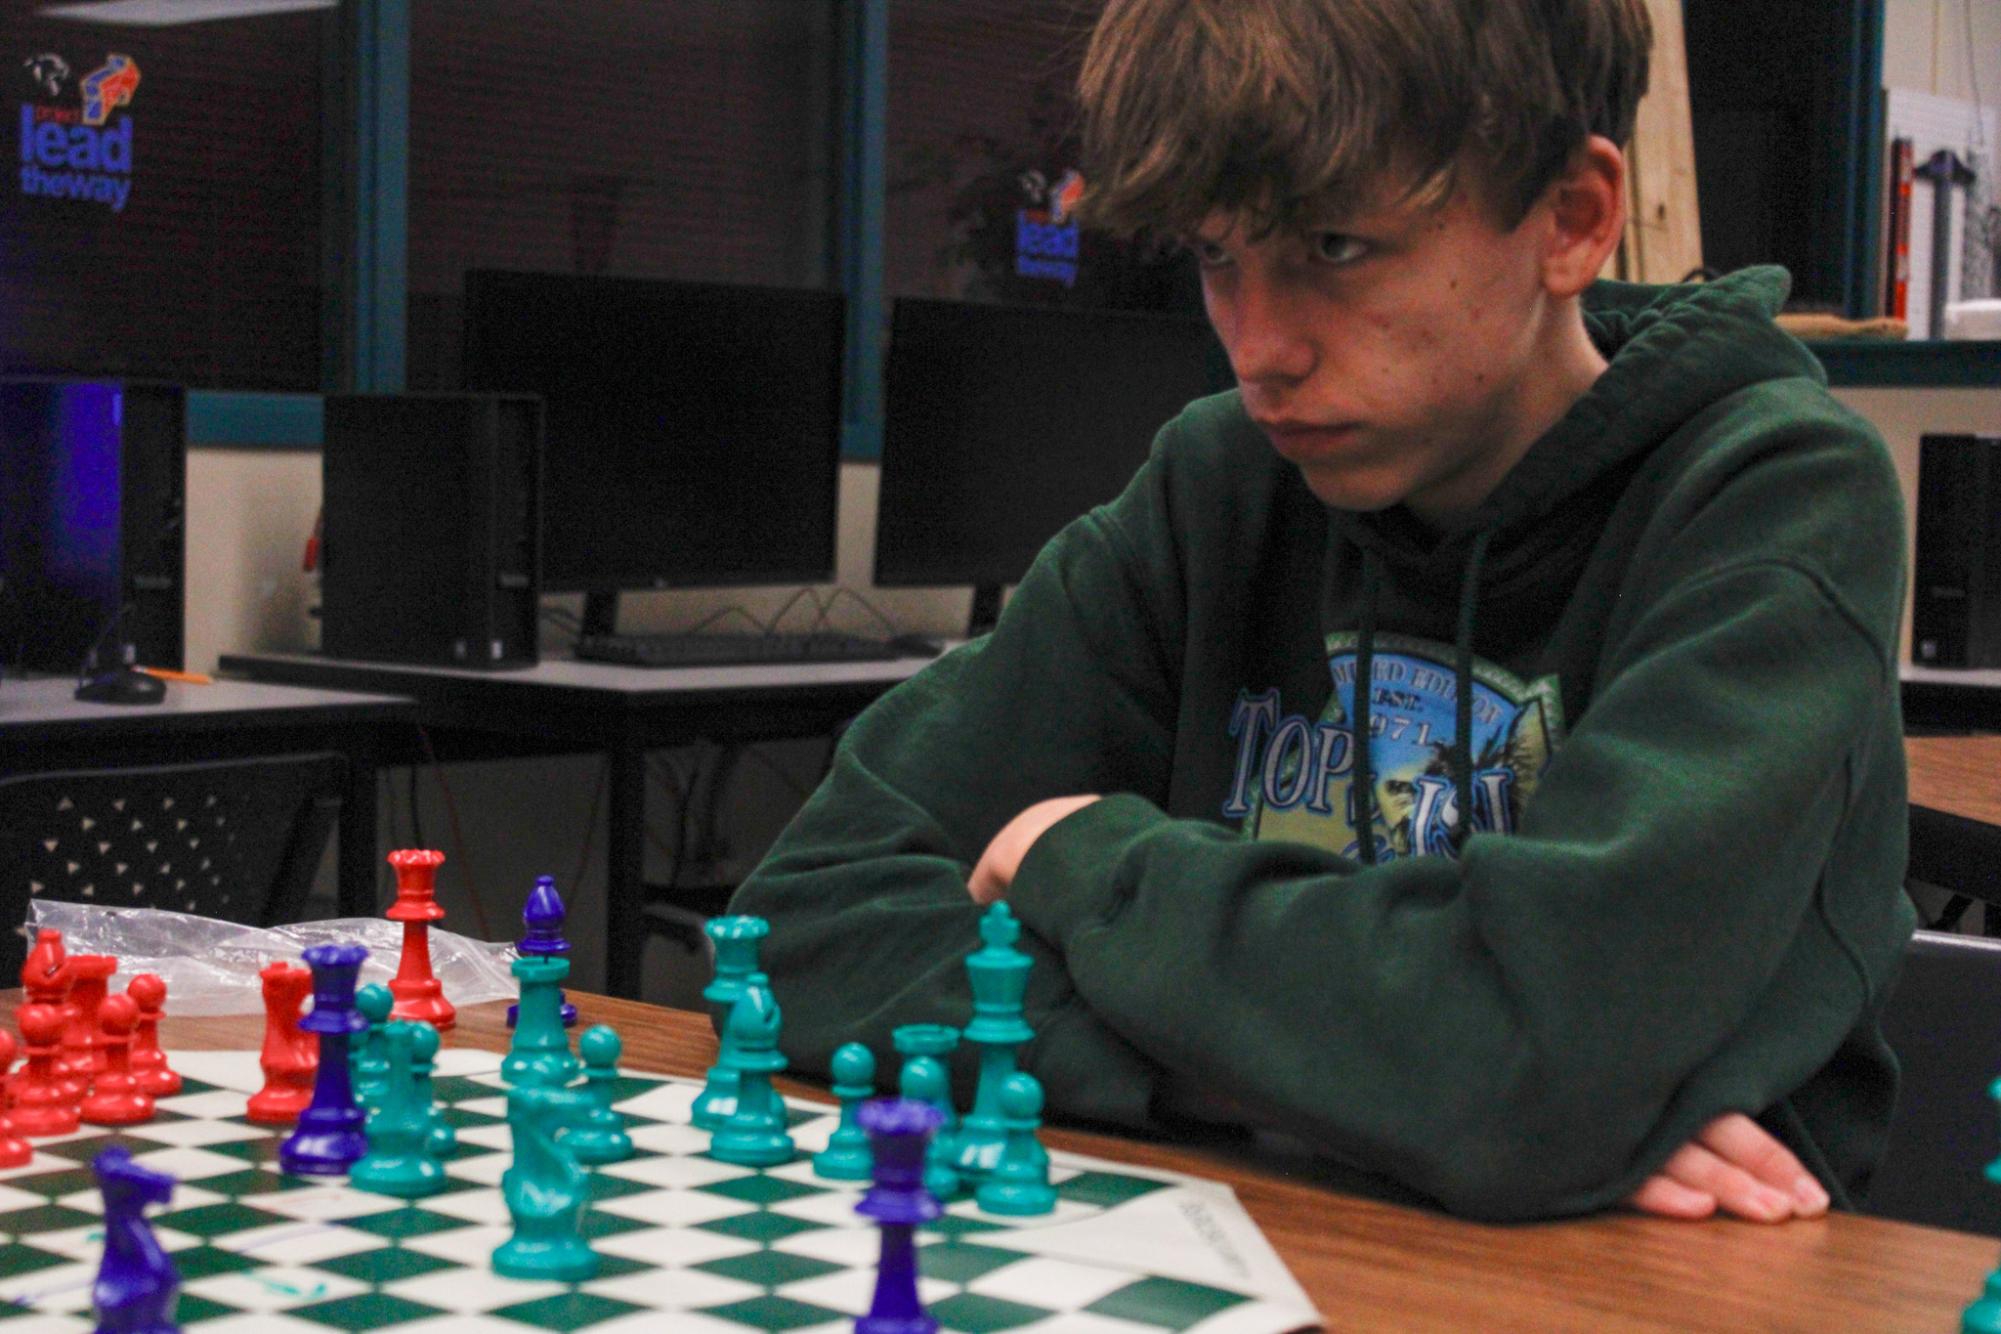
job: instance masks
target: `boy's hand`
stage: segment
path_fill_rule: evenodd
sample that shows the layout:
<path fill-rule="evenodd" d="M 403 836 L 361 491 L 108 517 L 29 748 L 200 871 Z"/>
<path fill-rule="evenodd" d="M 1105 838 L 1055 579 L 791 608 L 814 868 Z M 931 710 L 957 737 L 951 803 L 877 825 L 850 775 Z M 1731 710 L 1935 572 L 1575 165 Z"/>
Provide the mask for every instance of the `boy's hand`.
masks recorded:
<path fill-rule="evenodd" d="M 1829 1195 L 1788 1149 L 1746 1115 L 1731 1112 L 1712 1121 L 1691 1141 L 1676 1151 L 1657 1173 L 1626 1198 L 1627 1205 L 1640 1211 L 1673 1218 L 1703 1218 L 1719 1210 L 1751 1221 L 1778 1222 L 1794 1217 L 1820 1217 L 1829 1207 Z"/>
<path fill-rule="evenodd" d="M 968 880 L 968 891 L 976 903 L 985 906 L 1003 898 L 1027 852 L 1048 828 L 1071 813 L 1100 799 L 1096 793 L 1048 799 L 1026 808 L 1001 829 L 990 842 Z"/>

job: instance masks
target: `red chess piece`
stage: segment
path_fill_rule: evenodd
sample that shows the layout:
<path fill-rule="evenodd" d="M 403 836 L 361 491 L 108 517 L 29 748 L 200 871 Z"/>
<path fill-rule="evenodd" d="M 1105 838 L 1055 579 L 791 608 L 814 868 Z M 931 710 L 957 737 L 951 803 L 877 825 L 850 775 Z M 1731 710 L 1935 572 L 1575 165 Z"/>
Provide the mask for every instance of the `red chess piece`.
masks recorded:
<path fill-rule="evenodd" d="M 155 974 L 137 974 L 128 985 L 127 992 L 138 1008 L 138 1022 L 134 1032 L 130 1058 L 132 1069 L 142 1091 L 155 1098 L 170 1096 L 181 1091 L 182 1078 L 169 1068 L 165 1052 L 159 1046 L 157 1031 L 167 991 L 165 981 Z"/>
<path fill-rule="evenodd" d="M 423 1020 L 442 1032 L 455 1024 L 455 1008 L 444 998 L 440 982 L 435 978 L 430 959 L 428 935 L 430 924 L 445 917 L 445 910 L 436 902 L 435 875 L 445 856 L 433 850 L 400 850 L 389 853 L 388 860 L 396 873 L 398 884 L 397 900 L 385 912 L 387 919 L 404 923 L 402 950 L 398 973 L 388 984 L 395 1001 L 391 1011 L 392 1020 Z"/>
<path fill-rule="evenodd" d="M 295 1123 L 301 1113 L 310 1103 L 318 1067 L 318 1036 L 299 1029 L 300 1009 L 312 989 L 312 976 L 309 968 L 277 961 L 260 971 L 267 1020 L 260 1061 L 266 1082 L 262 1089 L 247 1100 L 246 1118 L 258 1124 L 287 1125 Z"/>
<path fill-rule="evenodd" d="M 81 1120 L 93 1125 L 114 1126 L 131 1125 L 151 1119 L 155 1110 L 153 1099 L 141 1091 L 130 1067 L 130 1040 L 138 1018 L 138 1007 L 131 997 L 122 993 L 106 996 L 99 1011 L 103 1029 L 101 1051 L 106 1067 L 97 1074 L 91 1091 L 81 1104 Z"/>
<path fill-rule="evenodd" d="M 32 1156 L 32 1147 L 16 1135 L 8 1117 L 0 1112 L 0 1168 L 24 1166 Z M 16 1045 L 11 1034 L 0 1030 L 0 1076 L 12 1066 L 16 1052 Z M 4 1105 L 4 1100 L 0 1098 L 0 1105 Z"/>
<path fill-rule="evenodd" d="M 23 1006 L 16 1017 L 26 1050 L 26 1066 L 10 1082 L 14 1106 L 12 1120 L 15 1133 L 38 1137 L 68 1134 L 79 1128 L 79 1113 L 75 1102 L 69 1096 L 58 1066 L 64 1019 L 59 1006 L 37 1003 Z"/>
<path fill-rule="evenodd" d="M 109 980 L 117 969 L 118 961 L 114 956 L 94 955 L 70 955 L 66 966 L 72 977 L 69 1000 L 74 1012 L 68 1016 L 62 1041 L 66 1075 L 74 1088 L 74 1096 L 81 1097 L 104 1067 L 99 1009 L 107 995 Z"/>
<path fill-rule="evenodd" d="M 42 928 L 24 961 L 21 978 L 29 1003 L 49 1005 L 57 1009 L 62 1024 L 66 1028 L 76 1015 L 75 1007 L 69 1002 L 74 973 L 70 970 L 60 931 Z M 79 1083 L 74 1090 L 74 1096 L 80 1098 L 83 1088 Z"/>

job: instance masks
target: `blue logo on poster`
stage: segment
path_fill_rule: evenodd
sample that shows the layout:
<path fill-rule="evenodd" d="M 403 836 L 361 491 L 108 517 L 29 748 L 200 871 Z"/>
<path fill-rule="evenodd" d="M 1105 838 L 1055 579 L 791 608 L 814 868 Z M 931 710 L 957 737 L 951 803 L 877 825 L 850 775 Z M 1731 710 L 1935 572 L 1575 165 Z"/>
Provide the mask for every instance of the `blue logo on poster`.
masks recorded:
<path fill-rule="evenodd" d="M 1078 270 L 1080 228 L 1070 217 L 1083 192 L 1083 177 L 1074 169 L 1067 171 L 1055 186 L 1044 188 L 1041 172 L 1029 172 L 1022 182 L 1032 195 L 1046 195 L 1047 209 L 1023 209 L 1016 212 L 1016 248 L 1015 271 L 1019 276 L 1056 279 L 1068 287 L 1075 284 Z"/>
<path fill-rule="evenodd" d="M 139 68 L 128 56 L 114 54 L 78 83 L 80 107 L 24 103 L 19 108 L 20 193 L 30 196 L 83 201 L 107 206 L 114 212 L 122 211 L 130 197 L 134 159 L 134 127 L 130 114 L 112 115 L 116 108 L 130 104 L 140 80 Z M 59 57 L 37 57 L 45 65 Z"/>

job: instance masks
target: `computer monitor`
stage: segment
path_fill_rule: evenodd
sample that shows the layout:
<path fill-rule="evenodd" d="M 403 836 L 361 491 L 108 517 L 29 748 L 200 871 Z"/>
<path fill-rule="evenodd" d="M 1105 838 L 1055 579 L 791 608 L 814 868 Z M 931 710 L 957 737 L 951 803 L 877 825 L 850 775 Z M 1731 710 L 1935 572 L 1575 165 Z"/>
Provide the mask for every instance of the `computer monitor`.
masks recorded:
<path fill-rule="evenodd" d="M 678 587 L 816 582 L 834 571 L 845 319 L 843 296 L 827 291 L 473 269 L 465 275 L 465 384 L 468 389 L 533 392 L 545 399 L 544 589 L 597 593 Z M 598 597 L 592 619 L 601 621 L 614 600 Z"/>
<path fill-rule="evenodd" d="M 1068 521 L 1117 496 L 1146 457 L 1155 433 L 1189 401 L 1232 385 L 1227 361 L 1206 322 L 1198 317 L 1037 306 L 1014 306 L 901 298 L 894 303 L 886 372 L 884 430 L 874 580 L 884 586 L 974 585 L 971 633 L 983 633 L 998 614 L 1001 586 L 1018 582 L 1041 547 Z"/>

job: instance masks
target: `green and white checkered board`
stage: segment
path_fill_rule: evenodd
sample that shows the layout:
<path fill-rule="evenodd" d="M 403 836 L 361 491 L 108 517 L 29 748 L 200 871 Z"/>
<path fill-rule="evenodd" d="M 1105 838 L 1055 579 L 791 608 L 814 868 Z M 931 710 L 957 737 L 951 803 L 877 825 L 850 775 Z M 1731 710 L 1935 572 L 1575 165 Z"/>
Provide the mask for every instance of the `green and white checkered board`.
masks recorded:
<path fill-rule="evenodd" d="M 737 1168 L 706 1156 L 708 1135 L 687 1124 L 697 1082 L 625 1075 L 615 1092 L 638 1151 L 632 1160 L 595 1170 L 585 1232 L 604 1261 L 598 1277 L 580 1284 L 509 1280 L 491 1271 L 490 1254 L 512 1231 L 498 1183 L 512 1159 L 498 1055 L 455 1048 L 441 1053 L 437 1090 L 459 1135 L 447 1193 L 407 1204 L 326 1179 L 284 1176 L 274 1162 L 281 1135 L 243 1120 L 245 1095 L 262 1084 L 255 1052 L 175 1052 L 170 1060 L 187 1082 L 150 1123 L 117 1133 L 87 1126 L 72 1136 L 36 1140 L 32 1163 L 0 1172 L 0 1334 L 90 1331 L 90 1289 L 102 1247 L 101 1205 L 88 1162 L 112 1142 L 179 1181 L 170 1204 L 150 1216 L 182 1279 L 178 1320 L 193 1334 L 303 1334 L 386 1329 L 402 1334 L 520 1334 L 524 1330 L 711 1334 L 847 1332 L 872 1295 L 879 1235 L 853 1208 L 861 1187 L 817 1179 L 805 1154 L 822 1147 L 838 1118 L 815 1104 L 793 1103 L 793 1131 L 803 1157 L 778 1169 Z M 920 1237 L 920 1295 L 945 1331 L 1032 1334 L 1274 1334 L 1318 1326 L 1310 1304 L 1228 1188 L 1215 1183 L 1056 1154 L 1057 1211 L 1020 1221 L 986 1215 L 964 1199 Z"/>

